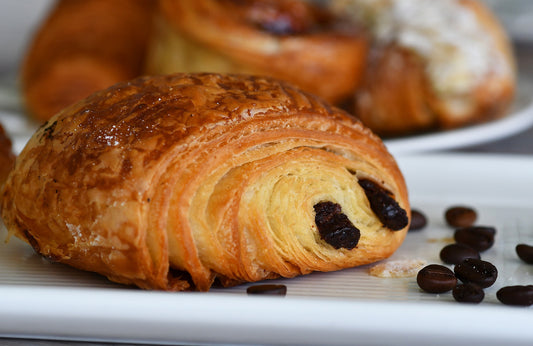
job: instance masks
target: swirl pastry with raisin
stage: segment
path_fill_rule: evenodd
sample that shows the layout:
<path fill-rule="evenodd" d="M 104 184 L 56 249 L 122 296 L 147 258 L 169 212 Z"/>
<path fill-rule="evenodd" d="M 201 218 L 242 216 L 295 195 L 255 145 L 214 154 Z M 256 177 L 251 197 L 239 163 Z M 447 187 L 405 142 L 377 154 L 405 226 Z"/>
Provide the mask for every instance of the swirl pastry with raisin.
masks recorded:
<path fill-rule="evenodd" d="M 330 102 L 337 103 L 350 96 L 361 80 L 368 49 L 367 34 L 357 24 L 343 22 L 330 11 L 307 1 L 299 0 L 159 0 L 159 15 L 147 56 L 147 74 L 161 74 L 183 72 L 241 73 L 270 76 L 287 81 L 309 92 L 315 93 Z"/>

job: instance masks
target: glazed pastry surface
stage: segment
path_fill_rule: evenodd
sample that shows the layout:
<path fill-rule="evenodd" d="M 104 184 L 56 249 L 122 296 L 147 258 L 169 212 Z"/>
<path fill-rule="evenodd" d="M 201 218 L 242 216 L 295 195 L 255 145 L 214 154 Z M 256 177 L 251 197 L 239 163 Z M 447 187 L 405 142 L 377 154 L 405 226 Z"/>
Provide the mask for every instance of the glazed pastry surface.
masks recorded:
<path fill-rule="evenodd" d="M 350 96 L 361 80 L 368 49 L 367 35 L 360 27 L 353 24 L 343 23 L 329 11 L 302 0 L 247 0 L 243 1 L 223 0 L 159 0 L 160 14 L 148 53 L 147 68 L 148 73 L 198 72 L 243 73 L 270 76 L 290 82 L 309 92 L 315 93 L 330 102 L 339 102 Z"/>
<path fill-rule="evenodd" d="M 401 245 L 407 231 L 410 210 L 405 182 L 395 161 L 377 137 L 346 113 L 299 89 L 271 79 L 238 75 L 198 74 L 177 74 L 166 76 L 141 78 L 100 91 L 60 112 L 38 130 L 21 153 L 3 191 L 2 215 L 9 232 L 27 241 L 37 252 L 50 259 L 104 275 L 114 281 L 147 289 L 176 290 L 207 290 L 216 282 L 225 286 L 279 277 L 291 277 L 316 271 L 331 271 L 374 262 L 388 257 Z"/>
<path fill-rule="evenodd" d="M 340 0 L 330 2 L 335 11 L 349 14 L 353 20 L 363 23 L 371 30 L 373 39 L 372 47 L 362 87 L 355 94 L 355 112 L 367 126 L 382 135 L 401 135 L 421 131 L 455 128 L 488 121 L 505 115 L 514 97 L 516 80 L 515 63 L 510 43 L 501 25 L 490 11 L 481 2 L 473 0 L 385 0 L 381 1 L 361 0 Z"/>

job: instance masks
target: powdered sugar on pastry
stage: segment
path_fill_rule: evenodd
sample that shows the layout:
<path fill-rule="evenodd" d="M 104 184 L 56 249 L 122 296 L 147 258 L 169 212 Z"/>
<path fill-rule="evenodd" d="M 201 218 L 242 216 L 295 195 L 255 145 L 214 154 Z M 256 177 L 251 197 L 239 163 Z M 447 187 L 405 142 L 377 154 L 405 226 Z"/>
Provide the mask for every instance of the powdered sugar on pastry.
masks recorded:
<path fill-rule="evenodd" d="M 401 260 L 388 260 L 377 264 L 371 267 L 369 271 L 370 275 L 383 278 L 399 278 L 412 277 L 416 276 L 419 270 L 428 263 L 424 260 L 420 259 L 405 259 Z"/>
<path fill-rule="evenodd" d="M 355 17 L 368 25 L 376 40 L 384 44 L 392 42 L 411 49 L 424 58 L 429 78 L 437 94 L 450 98 L 472 91 L 490 75 L 503 76 L 512 73 L 501 51 L 497 48 L 495 40 L 491 35 L 487 35 L 486 30 L 470 7 L 462 5 L 460 1 L 452 0 L 340 0 L 335 4 L 338 8 L 351 9 Z"/>

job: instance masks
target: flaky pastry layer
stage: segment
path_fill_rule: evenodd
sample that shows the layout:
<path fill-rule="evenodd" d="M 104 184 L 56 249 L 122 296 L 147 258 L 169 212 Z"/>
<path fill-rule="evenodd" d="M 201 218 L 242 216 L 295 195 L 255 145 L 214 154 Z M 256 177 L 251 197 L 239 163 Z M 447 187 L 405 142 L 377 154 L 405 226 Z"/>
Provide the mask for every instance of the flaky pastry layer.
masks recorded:
<path fill-rule="evenodd" d="M 330 271 L 374 262 L 390 256 L 401 244 L 406 234 L 410 212 L 405 182 L 395 161 L 378 138 L 347 114 L 313 96 L 281 82 L 266 78 L 211 74 L 177 74 L 169 76 L 144 77 L 106 89 L 60 112 L 38 130 L 21 153 L 3 191 L 2 215 L 9 232 L 27 241 L 37 252 L 50 259 L 104 275 L 114 281 L 150 289 L 177 290 L 208 290 L 216 280 L 225 286 L 277 277 L 291 277 L 316 271 Z M 388 216 L 393 213 L 393 220 L 383 221 Z"/>

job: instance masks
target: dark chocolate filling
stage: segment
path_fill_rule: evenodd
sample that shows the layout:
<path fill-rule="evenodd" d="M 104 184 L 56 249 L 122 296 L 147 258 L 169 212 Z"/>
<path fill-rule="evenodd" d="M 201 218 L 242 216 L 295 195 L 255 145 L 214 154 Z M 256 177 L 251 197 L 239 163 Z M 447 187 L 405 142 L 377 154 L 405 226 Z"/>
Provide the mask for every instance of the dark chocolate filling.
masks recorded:
<path fill-rule="evenodd" d="M 368 179 L 361 179 L 357 182 L 364 190 L 372 210 L 384 226 L 394 231 L 400 230 L 408 225 L 408 219 L 406 211 L 400 207 L 398 203 L 391 197 L 392 193 L 372 181 Z"/>
<path fill-rule="evenodd" d="M 350 250 L 356 247 L 360 238 L 360 232 L 350 221 L 346 215 L 342 213 L 341 205 L 328 201 L 320 202 L 314 205 L 315 215 L 315 221 L 321 238 L 336 249 L 344 248 Z"/>

